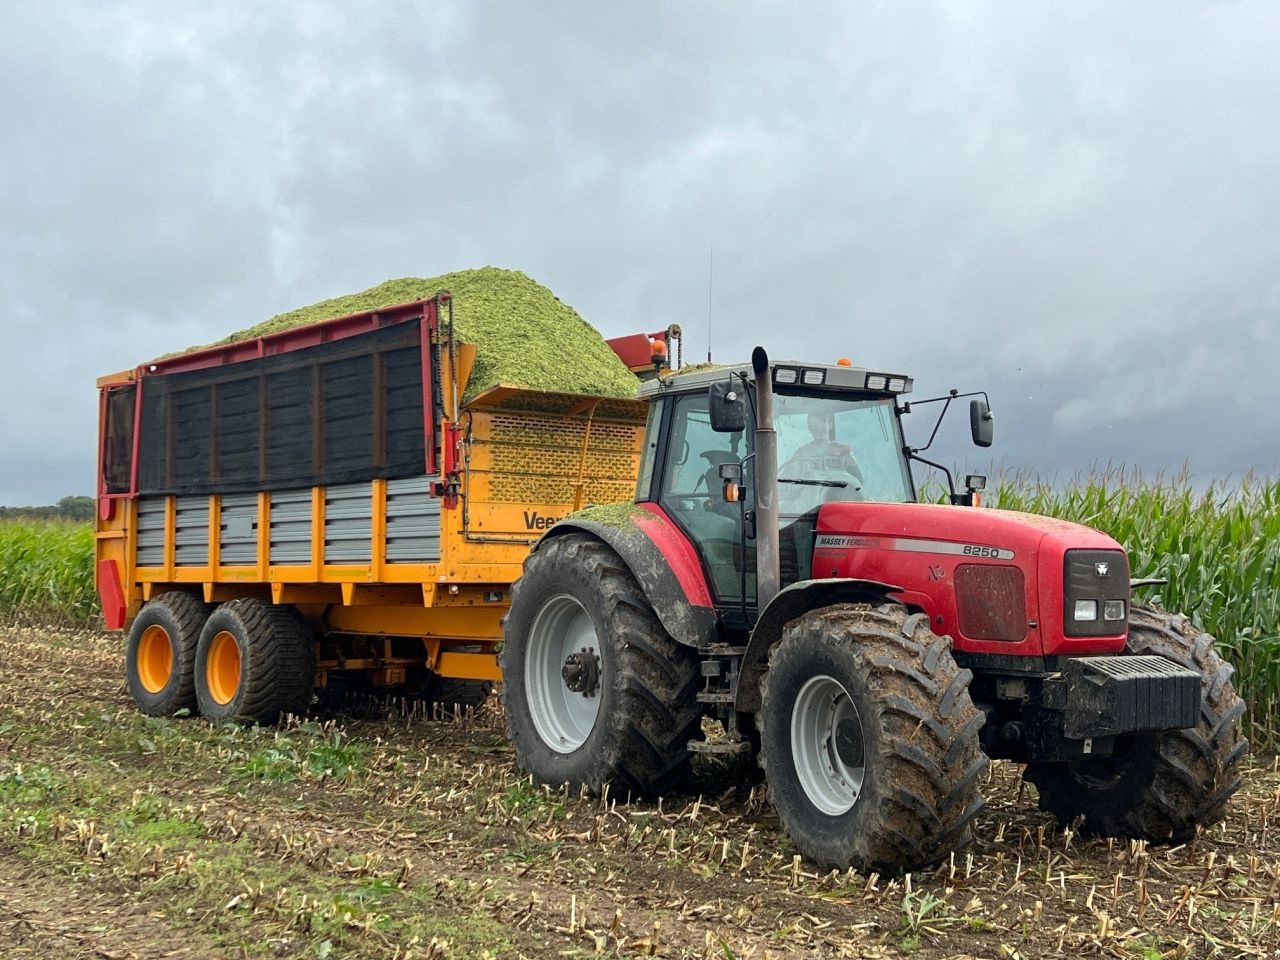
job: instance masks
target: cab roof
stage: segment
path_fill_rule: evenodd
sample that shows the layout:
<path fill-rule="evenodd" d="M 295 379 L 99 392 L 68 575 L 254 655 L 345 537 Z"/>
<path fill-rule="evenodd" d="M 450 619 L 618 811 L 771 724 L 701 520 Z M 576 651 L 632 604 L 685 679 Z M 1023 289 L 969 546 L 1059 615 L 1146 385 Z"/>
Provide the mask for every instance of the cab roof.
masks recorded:
<path fill-rule="evenodd" d="M 866 392 L 880 395 L 909 393 L 913 385 L 912 378 L 902 374 L 882 372 L 858 366 L 787 360 L 771 360 L 769 366 L 775 387 L 801 386 L 820 391 L 843 392 Z M 720 365 L 705 364 L 670 373 L 641 383 L 639 397 L 647 398 L 674 391 L 684 392 L 704 389 L 728 376 L 752 378 L 751 363 Z"/>

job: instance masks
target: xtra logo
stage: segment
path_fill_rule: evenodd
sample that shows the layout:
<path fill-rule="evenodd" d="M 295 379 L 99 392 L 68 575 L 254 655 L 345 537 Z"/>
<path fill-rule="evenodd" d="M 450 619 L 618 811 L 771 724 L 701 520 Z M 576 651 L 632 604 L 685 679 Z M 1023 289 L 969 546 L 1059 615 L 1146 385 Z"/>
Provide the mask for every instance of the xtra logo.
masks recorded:
<path fill-rule="evenodd" d="M 527 530 L 541 530 L 548 529 L 560 520 L 560 517 L 546 517 L 542 516 L 536 511 L 524 511 L 523 514 Z"/>

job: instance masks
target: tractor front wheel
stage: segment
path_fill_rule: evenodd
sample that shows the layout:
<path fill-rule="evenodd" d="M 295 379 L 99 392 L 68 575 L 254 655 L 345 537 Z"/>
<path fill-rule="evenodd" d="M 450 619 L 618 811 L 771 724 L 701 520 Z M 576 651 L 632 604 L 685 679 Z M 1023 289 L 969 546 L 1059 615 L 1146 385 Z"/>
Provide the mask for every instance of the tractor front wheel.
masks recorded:
<path fill-rule="evenodd" d="M 968 840 L 970 822 L 983 806 L 979 780 L 988 763 L 978 740 L 984 718 L 969 699 L 970 672 L 955 665 L 949 638 L 933 635 L 925 614 L 912 615 L 898 605 L 869 606 L 844 604 L 812 611 L 791 622 L 772 650 L 762 689 L 761 755 L 771 799 L 789 836 L 804 856 L 824 867 L 897 873 L 928 867 Z"/>
<path fill-rule="evenodd" d="M 501 660 L 503 681 L 501 696 L 507 720 L 507 732 L 520 766 L 540 783 L 556 786 L 566 783 L 598 794 L 606 784 L 637 795 L 655 795 L 677 786 L 691 775 L 688 741 L 699 737 L 701 709 L 695 696 L 701 681 L 697 653 L 674 640 L 663 628 L 635 578 L 614 550 L 586 534 L 565 534 L 546 541 L 526 559 L 522 576 L 512 587 L 512 606 L 506 619 Z"/>
<path fill-rule="evenodd" d="M 1217 654 L 1212 636 L 1194 628 L 1186 617 L 1147 608 L 1131 608 L 1126 654 L 1162 656 L 1201 675 L 1201 710 L 1197 725 L 1188 729 L 1140 733 L 1118 739 L 1112 756 L 1083 758 L 1067 762 L 1029 762 L 1023 776 L 1037 787 L 1040 806 L 1066 825 L 1083 817 L 1082 832 L 1094 835 L 1127 837 L 1152 841 L 1180 842 L 1193 836 L 1196 827 L 1211 824 L 1222 818 L 1228 799 L 1241 785 L 1240 764 L 1249 747 L 1240 727 L 1246 707 L 1232 685 L 1233 668 Z"/>

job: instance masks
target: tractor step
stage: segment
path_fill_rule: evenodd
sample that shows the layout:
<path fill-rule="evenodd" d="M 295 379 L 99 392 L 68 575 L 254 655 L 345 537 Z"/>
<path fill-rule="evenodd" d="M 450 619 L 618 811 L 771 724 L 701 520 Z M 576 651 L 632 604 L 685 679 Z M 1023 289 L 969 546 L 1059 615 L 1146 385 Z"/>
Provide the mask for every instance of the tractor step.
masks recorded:
<path fill-rule="evenodd" d="M 704 690 L 697 693 L 696 700 L 702 703 L 713 703 L 730 704 L 734 702 L 736 698 L 735 694 L 731 692 L 709 691 Z"/>
<path fill-rule="evenodd" d="M 732 741 L 727 740 L 715 742 L 702 740 L 692 740 L 687 743 L 687 749 L 691 752 L 706 755 L 731 756 L 741 756 L 749 754 L 751 750 L 750 744 L 746 740 Z"/>

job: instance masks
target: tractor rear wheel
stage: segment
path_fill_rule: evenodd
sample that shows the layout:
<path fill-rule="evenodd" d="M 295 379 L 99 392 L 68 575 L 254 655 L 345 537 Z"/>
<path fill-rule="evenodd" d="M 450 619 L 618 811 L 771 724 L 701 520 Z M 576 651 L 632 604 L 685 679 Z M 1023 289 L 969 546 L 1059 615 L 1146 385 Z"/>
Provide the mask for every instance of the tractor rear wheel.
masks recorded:
<path fill-rule="evenodd" d="M 277 722 L 284 714 L 304 715 L 310 704 L 314 686 L 315 654 L 311 629 L 295 609 L 244 597 L 221 605 L 210 616 L 201 634 L 195 657 L 195 688 L 201 714 L 211 720 L 231 720 L 269 724 Z"/>
<path fill-rule="evenodd" d="M 539 782 L 555 786 L 566 783 L 598 794 L 608 783 L 637 795 L 655 795 L 678 785 L 690 776 L 689 740 L 699 738 L 701 707 L 695 697 L 702 681 L 696 652 L 676 642 L 663 628 L 631 571 L 611 548 L 586 534 L 568 534 L 547 540 L 525 560 L 523 575 L 513 586 L 500 660 L 504 679 L 501 696 L 507 720 L 507 732 L 520 766 Z"/>
<path fill-rule="evenodd" d="M 952 656 L 950 639 L 932 634 L 926 614 L 911 614 L 894 603 L 878 607 L 844 604 L 811 611 L 792 621 L 772 649 L 762 688 L 761 755 L 771 798 L 786 831 L 803 855 L 821 866 L 893 873 L 915 870 L 937 862 L 969 839 L 970 822 L 983 806 L 979 781 L 988 764 L 978 738 L 984 719 L 969 697 L 970 671 L 959 669 Z"/>
<path fill-rule="evenodd" d="M 212 609 L 192 595 L 181 592 L 166 592 L 146 603 L 131 626 L 125 657 L 127 686 L 131 695 L 141 712 L 151 716 L 170 716 L 182 709 L 190 709 L 197 706 L 193 678 L 197 644 L 201 631 Z"/>
<path fill-rule="evenodd" d="M 1055 814 L 1064 825 L 1083 817 L 1083 833 L 1178 843 L 1193 836 L 1196 827 L 1212 824 L 1223 817 L 1228 799 L 1241 785 L 1240 763 L 1249 749 L 1240 725 L 1246 707 L 1232 685 L 1233 668 L 1217 654 L 1212 636 L 1196 629 L 1186 617 L 1137 606 L 1130 611 L 1127 654 L 1162 656 L 1201 674 L 1201 711 L 1196 727 L 1180 730 L 1149 732 L 1118 738 L 1113 756 L 1076 759 L 1069 762 L 1031 762 L 1023 775 L 1038 788 L 1040 808 Z"/>

